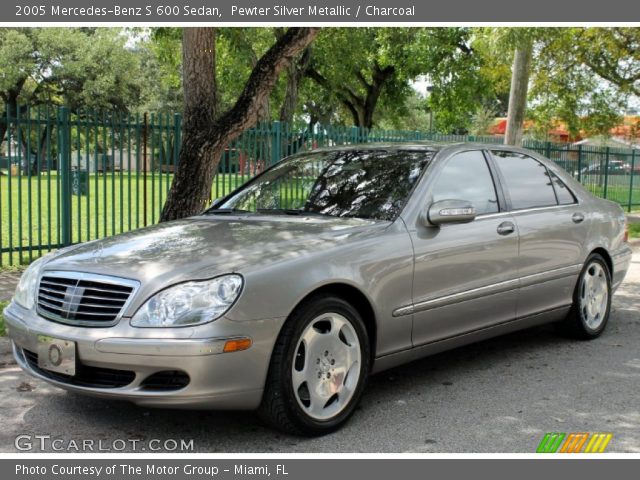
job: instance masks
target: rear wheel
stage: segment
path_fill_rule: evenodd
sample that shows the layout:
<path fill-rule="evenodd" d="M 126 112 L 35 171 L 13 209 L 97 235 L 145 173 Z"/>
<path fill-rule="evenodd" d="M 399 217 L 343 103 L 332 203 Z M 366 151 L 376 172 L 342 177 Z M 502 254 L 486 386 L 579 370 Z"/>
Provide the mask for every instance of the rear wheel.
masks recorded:
<path fill-rule="evenodd" d="M 352 414 L 364 388 L 370 365 L 370 349 L 366 328 L 357 310 L 340 298 L 332 296 L 320 296 L 312 299 L 296 310 L 286 322 L 275 346 L 260 412 L 263 419 L 277 428 L 294 434 L 319 435 L 331 432 L 340 426 Z"/>
<path fill-rule="evenodd" d="M 605 260 L 598 254 L 592 254 L 585 263 L 574 292 L 572 309 L 567 317 L 559 326 L 562 333 L 575 338 L 584 339 L 594 339 L 601 335 L 607 325 L 610 313 L 611 303 L 611 273 Z"/>

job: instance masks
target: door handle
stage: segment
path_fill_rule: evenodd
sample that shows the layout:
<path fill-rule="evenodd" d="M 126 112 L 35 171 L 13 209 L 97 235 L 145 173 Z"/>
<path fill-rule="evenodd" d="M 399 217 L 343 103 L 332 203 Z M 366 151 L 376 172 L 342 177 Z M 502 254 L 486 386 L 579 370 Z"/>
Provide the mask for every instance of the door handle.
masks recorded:
<path fill-rule="evenodd" d="M 497 233 L 501 235 L 508 235 L 514 232 L 515 230 L 515 226 L 512 222 L 506 221 L 500 224 L 497 228 Z"/>
<path fill-rule="evenodd" d="M 577 212 L 572 215 L 572 221 L 577 224 L 578 224 L 585 220 L 585 215 L 579 212 Z"/>

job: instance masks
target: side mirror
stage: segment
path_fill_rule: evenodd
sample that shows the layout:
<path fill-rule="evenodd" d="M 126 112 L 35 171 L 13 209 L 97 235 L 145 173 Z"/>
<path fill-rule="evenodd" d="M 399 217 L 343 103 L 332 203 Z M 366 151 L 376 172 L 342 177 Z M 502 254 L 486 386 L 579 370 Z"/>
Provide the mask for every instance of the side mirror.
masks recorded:
<path fill-rule="evenodd" d="M 443 200 L 435 202 L 431 205 L 421 217 L 423 225 L 428 226 L 456 223 L 468 223 L 474 220 L 476 216 L 476 210 L 472 203 L 468 201 L 455 199 Z"/>

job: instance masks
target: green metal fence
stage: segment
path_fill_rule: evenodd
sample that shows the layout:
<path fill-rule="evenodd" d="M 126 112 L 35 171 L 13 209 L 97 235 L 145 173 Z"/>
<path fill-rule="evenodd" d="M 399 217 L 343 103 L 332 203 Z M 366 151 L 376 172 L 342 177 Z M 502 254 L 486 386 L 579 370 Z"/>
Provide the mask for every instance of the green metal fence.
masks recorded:
<path fill-rule="evenodd" d="M 0 267 L 29 262 L 44 252 L 67 245 L 120 233 L 157 223 L 176 168 L 180 145 L 181 121 L 179 114 L 143 114 L 133 115 L 87 111 L 71 112 L 67 107 L 22 107 L 12 114 L 9 107 L 0 122 L 0 132 L 6 130 L 0 150 Z M 355 127 L 323 126 L 294 128 L 277 122 L 259 125 L 247 131 L 226 148 L 212 186 L 212 198 L 221 197 L 280 159 L 299 151 L 335 145 L 376 142 L 449 141 L 473 141 L 502 144 L 500 137 L 473 137 L 430 134 L 418 131 L 367 130 Z M 528 142 L 524 145 L 551 158 L 600 196 L 614 200 L 629 209 L 640 204 L 640 182 L 633 178 L 640 173 L 637 151 L 535 142 Z"/>

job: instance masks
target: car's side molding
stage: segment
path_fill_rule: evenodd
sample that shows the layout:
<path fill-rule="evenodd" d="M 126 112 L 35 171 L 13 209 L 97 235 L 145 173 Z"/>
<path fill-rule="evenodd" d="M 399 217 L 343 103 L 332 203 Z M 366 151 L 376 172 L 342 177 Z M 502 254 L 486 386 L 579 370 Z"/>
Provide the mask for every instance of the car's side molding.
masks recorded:
<path fill-rule="evenodd" d="M 539 273 L 526 276 L 520 278 L 520 287 L 522 288 L 570 276 L 577 275 L 581 270 L 584 264 L 575 264 L 568 266 L 559 268 Z"/>
<path fill-rule="evenodd" d="M 571 306 L 565 305 L 524 317 L 518 318 L 502 323 L 453 336 L 414 346 L 408 349 L 375 358 L 371 373 L 375 374 L 391 368 L 435 354 L 476 342 L 531 327 L 559 320 L 567 314 Z"/>
<path fill-rule="evenodd" d="M 393 311 L 393 317 L 399 317 L 436 308 L 443 306 L 455 304 L 482 297 L 506 292 L 520 288 L 526 287 L 578 274 L 582 268 L 582 264 L 576 264 L 551 270 L 497 283 L 431 299 L 420 301 L 413 304 L 400 307 Z"/>
<path fill-rule="evenodd" d="M 555 205 L 522 209 L 511 210 L 494 213 L 490 213 L 479 215 L 475 218 L 479 220 L 491 218 L 496 218 L 512 216 L 516 216 L 533 212 L 547 211 L 558 210 L 569 207 L 573 207 L 581 205 L 579 201 L 574 203 L 568 204 Z"/>

